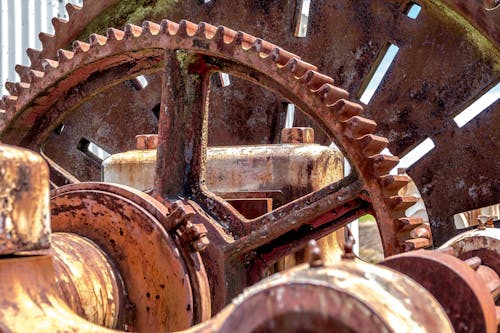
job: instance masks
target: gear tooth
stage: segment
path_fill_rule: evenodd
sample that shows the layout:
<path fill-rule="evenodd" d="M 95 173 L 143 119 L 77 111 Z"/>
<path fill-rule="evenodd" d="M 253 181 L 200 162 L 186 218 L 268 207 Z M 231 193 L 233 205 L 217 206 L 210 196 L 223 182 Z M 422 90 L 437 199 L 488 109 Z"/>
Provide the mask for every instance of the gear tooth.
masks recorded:
<path fill-rule="evenodd" d="M 113 28 L 108 28 L 106 34 L 108 40 L 113 40 L 118 41 L 122 40 L 125 34 L 125 32 L 121 30 Z"/>
<path fill-rule="evenodd" d="M 36 49 L 30 48 L 29 47 L 26 51 L 27 54 L 30 60 L 30 62 L 32 66 L 36 66 L 40 65 L 41 53 L 41 51 Z"/>
<path fill-rule="evenodd" d="M 25 82 L 17 82 L 16 84 L 15 82 L 15 87 L 17 94 L 18 95 L 19 95 L 24 91 L 29 89 L 30 88 L 30 84 Z"/>
<path fill-rule="evenodd" d="M 270 43 L 259 38 L 256 38 L 252 44 L 251 48 L 255 51 L 262 54 L 269 55 L 273 49 L 277 47 L 271 43 Z"/>
<path fill-rule="evenodd" d="M 417 227 L 416 227 L 410 231 L 410 237 L 414 239 L 422 238 L 431 239 L 431 233 L 430 228 L 427 224 L 423 224 Z"/>
<path fill-rule="evenodd" d="M 297 59 L 297 57 L 293 54 L 282 49 L 278 47 L 274 47 L 271 52 L 271 59 L 276 63 L 281 66 L 285 66 L 291 59 Z"/>
<path fill-rule="evenodd" d="M 325 84 L 329 83 L 333 83 L 333 79 L 325 75 L 319 73 L 313 70 L 308 70 L 305 74 L 300 77 L 299 82 L 305 83 L 309 89 L 316 92 L 322 97 L 326 90 L 331 88 L 324 86 L 321 92 L 319 89 Z"/>
<path fill-rule="evenodd" d="M 384 189 L 384 193 L 387 195 L 396 195 L 400 189 L 407 185 L 411 180 L 411 178 L 405 175 L 387 175 L 383 177 L 382 178 L 382 185 Z"/>
<path fill-rule="evenodd" d="M 53 17 L 51 21 L 54 28 L 55 34 L 56 35 L 57 35 L 66 29 L 66 25 L 68 22 L 68 21 L 57 17 Z"/>
<path fill-rule="evenodd" d="M 325 83 L 318 89 L 317 89 L 316 93 L 320 95 L 322 99 L 325 104 L 330 105 L 336 102 L 337 100 L 341 99 L 345 99 L 349 97 L 349 93 L 343 89 L 333 85 L 332 83 Z M 330 78 L 332 82 L 334 80 Z M 320 81 L 318 81 L 318 85 Z"/>
<path fill-rule="evenodd" d="M 358 116 L 354 116 L 343 122 L 345 126 L 344 132 L 346 136 L 350 138 L 355 139 L 359 138 L 367 134 L 371 134 L 376 128 L 376 123 L 372 120 L 362 117 Z"/>
<path fill-rule="evenodd" d="M 73 51 L 75 53 L 83 52 L 87 52 L 90 48 L 90 44 L 81 41 L 75 40 L 72 45 Z"/>
<path fill-rule="evenodd" d="M 424 223 L 422 218 L 418 217 L 403 217 L 399 218 L 395 221 L 397 228 L 401 231 L 410 230 L 423 224 Z"/>
<path fill-rule="evenodd" d="M 431 241 L 429 239 L 425 238 L 415 238 L 417 239 L 412 239 L 404 241 L 404 251 L 406 252 L 415 250 L 428 247 L 431 245 Z"/>
<path fill-rule="evenodd" d="M 136 25 L 129 23 L 127 23 L 124 28 L 125 36 L 126 37 L 139 37 L 142 33 L 142 28 Z"/>
<path fill-rule="evenodd" d="M 31 70 L 31 68 L 26 66 L 20 65 L 16 65 L 15 67 L 15 71 L 17 72 L 20 77 L 20 80 L 24 82 L 30 82 L 29 79 L 29 74 Z"/>
<path fill-rule="evenodd" d="M 39 34 L 39 38 L 41 42 L 43 51 L 44 50 L 51 50 L 55 44 L 55 37 L 54 35 L 43 32 L 40 32 Z"/>
<path fill-rule="evenodd" d="M 6 95 L 2 98 L 4 108 L 7 110 L 15 110 L 17 104 L 18 96 Z"/>
<path fill-rule="evenodd" d="M 218 47 L 218 49 L 222 50 L 224 48 L 224 44 L 230 44 L 234 41 L 235 37 L 234 35 L 232 39 L 228 31 L 231 29 L 228 29 L 223 26 L 218 26 L 212 38 L 216 43 Z"/>
<path fill-rule="evenodd" d="M 106 44 L 107 40 L 107 39 L 105 36 L 94 33 L 89 36 L 89 38 L 90 44 L 93 46 L 99 45 L 101 46 Z"/>
<path fill-rule="evenodd" d="M 200 22 L 198 26 L 198 31 L 197 33 L 201 35 L 199 36 L 209 39 L 213 39 L 215 36 L 217 32 L 218 28 L 208 23 L 204 22 Z"/>
<path fill-rule="evenodd" d="M 44 74 L 44 72 L 36 70 L 30 70 L 28 74 L 27 74 L 29 78 L 29 82 L 32 83 L 39 79 L 43 78 Z"/>
<path fill-rule="evenodd" d="M 179 26 L 177 23 L 164 19 L 163 19 L 160 24 L 161 30 L 160 32 L 163 34 L 174 35 L 178 32 Z"/>
<path fill-rule="evenodd" d="M 198 30 L 198 25 L 192 22 L 185 20 L 181 20 L 179 23 L 179 28 L 177 32 L 177 34 L 181 37 L 191 37 L 195 35 Z"/>
<path fill-rule="evenodd" d="M 223 36 L 223 40 L 225 44 L 230 44 L 234 42 L 236 38 L 237 34 L 237 32 L 236 31 L 229 28 L 223 26 L 219 26 L 218 28 L 217 26 L 217 33 L 219 33 Z"/>
<path fill-rule="evenodd" d="M 6 83 L 5 81 L 5 87 L 7 91 L 8 91 L 10 95 L 17 95 L 16 90 L 16 84 L 15 82 L 11 82 L 7 81 Z"/>
<path fill-rule="evenodd" d="M 54 60 L 48 59 L 44 59 L 42 62 L 42 64 L 44 71 L 51 68 L 57 68 L 59 64 L 59 62 Z"/>
<path fill-rule="evenodd" d="M 152 35 L 157 35 L 159 34 L 161 29 L 160 25 L 150 21 L 144 21 L 142 24 L 142 26 L 143 32 L 148 33 Z"/>
<path fill-rule="evenodd" d="M 68 3 L 65 6 L 66 9 L 68 13 L 68 17 L 71 19 L 73 15 L 77 12 L 82 9 L 82 7 L 74 4 Z"/>
<path fill-rule="evenodd" d="M 399 159 L 397 156 L 393 156 L 378 154 L 370 157 L 369 158 L 372 164 L 372 171 L 373 175 L 380 177 L 389 174 L 390 170 L 392 170 L 399 163 Z"/>
<path fill-rule="evenodd" d="M 365 157 L 369 157 L 379 153 L 385 148 L 386 148 L 388 144 L 388 140 L 386 138 L 371 134 L 368 134 L 363 136 L 356 140 L 363 153 Z"/>
<path fill-rule="evenodd" d="M 59 62 L 67 61 L 72 59 L 74 56 L 74 52 L 62 49 L 59 49 L 57 52 L 57 57 Z"/>
<path fill-rule="evenodd" d="M 418 200 L 419 199 L 413 196 L 401 196 L 397 195 L 391 197 L 387 199 L 389 205 L 393 212 L 398 213 L 404 213 L 407 209 L 415 204 Z"/>
<path fill-rule="evenodd" d="M 293 74 L 295 78 L 299 78 L 303 76 L 306 72 L 311 71 L 316 71 L 317 67 L 301 60 L 296 58 L 291 58 L 284 66 L 281 70 L 287 71 L 292 74 Z"/>
<path fill-rule="evenodd" d="M 251 35 L 244 32 L 238 31 L 236 34 L 235 43 L 240 46 L 244 50 L 249 50 L 253 45 L 257 38 Z"/>
<path fill-rule="evenodd" d="M 344 121 L 352 117 L 363 113 L 363 109 L 361 105 L 354 103 L 344 99 L 341 99 L 331 105 L 328 105 L 330 111 L 334 114 L 334 118 L 340 121 Z"/>

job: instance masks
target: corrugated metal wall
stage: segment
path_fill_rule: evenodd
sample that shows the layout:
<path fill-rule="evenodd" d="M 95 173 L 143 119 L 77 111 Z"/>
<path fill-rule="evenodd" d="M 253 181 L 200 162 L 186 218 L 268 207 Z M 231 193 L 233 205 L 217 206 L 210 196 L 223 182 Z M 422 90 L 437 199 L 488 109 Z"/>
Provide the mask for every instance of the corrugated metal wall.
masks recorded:
<path fill-rule="evenodd" d="M 53 27 L 50 20 L 54 17 L 67 19 L 67 14 L 65 6 L 68 2 L 78 5 L 82 5 L 83 0 L 0 0 L 0 96 L 7 93 L 3 85 L 7 81 L 17 82 L 18 78 L 15 68 L 16 64 L 30 65 L 30 61 L 25 52 L 27 48 L 41 49 L 41 44 L 38 38 L 39 32 L 53 33 Z"/>

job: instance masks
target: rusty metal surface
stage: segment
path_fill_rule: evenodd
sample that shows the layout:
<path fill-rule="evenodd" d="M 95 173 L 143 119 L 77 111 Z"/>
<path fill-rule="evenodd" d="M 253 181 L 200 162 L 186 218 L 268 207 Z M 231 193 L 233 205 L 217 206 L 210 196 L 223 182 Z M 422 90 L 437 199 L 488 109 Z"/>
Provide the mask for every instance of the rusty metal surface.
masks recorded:
<path fill-rule="evenodd" d="M 95 324 L 109 328 L 123 327 L 124 316 L 123 287 L 123 281 L 107 256 L 101 251 L 97 245 L 88 239 L 72 234 L 59 232 L 51 234 L 51 248 L 48 250 L 26 253 L 26 255 L 43 254 L 51 256 L 56 276 L 56 289 L 60 298 L 78 315 Z"/>
<path fill-rule="evenodd" d="M 247 192 L 250 199 L 252 192 L 259 193 L 267 192 L 272 196 L 279 194 L 279 201 L 274 207 L 291 201 L 343 178 L 343 158 L 339 151 L 315 144 L 277 144 L 275 145 L 208 147 L 206 165 L 206 182 L 209 190 L 220 195 L 224 198 L 231 199 L 239 193 L 243 196 Z M 103 181 L 123 184 L 142 190 L 152 189 L 154 181 L 154 167 L 156 163 L 156 150 L 132 150 L 127 152 L 112 155 L 102 163 Z"/>
<path fill-rule="evenodd" d="M 463 260 L 476 256 L 481 258 L 482 264 L 492 268 L 496 273 L 500 275 L 500 230 L 497 228 L 485 228 L 484 230 L 474 229 L 463 233 L 451 239 L 440 247 L 443 249 L 451 249 L 455 256 Z"/>
<path fill-rule="evenodd" d="M 479 274 L 478 274 L 465 263 L 451 255 L 434 251 L 425 251 L 421 250 L 408 253 L 401 254 L 384 259 L 382 264 L 407 275 L 428 290 L 439 302 L 445 310 L 456 332 L 497 332 L 497 320 L 494 300 L 486 284 Z M 439 276 L 444 278 L 435 278 Z"/>
<path fill-rule="evenodd" d="M 183 141 L 172 134 L 168 117 L 160 127 L 159 144 L 160 155 L 156 183 L 157 193 L 195 196 L 205 209 L 225 223 L 234 224 L 233 233 L 242 235 L 250 230 L 249 226 L 236 221 L 237 217 L 214 195 L 206 192 L 203 186 L 207 111 L 201 101 L 208 96 L 208 78 L 212 71 L 228 72 L 277 91 L 323 125 L 323 130 L 336 139 L 338 145 L 349 157 L 355 172 L 346 182 L 353 181 L 353 186 L 341 190 L 349 197 L 337 202 L 339 187 L 335 185 L 313 193 L 294 203 L 297 207 L 292 210 L 290 206 L 274 212 L 274 216 L 297 215 L 296 228 L 305 221 L 319 226 L 336 219 L 335 207 L 343 206 L 355 218 L 372 207 L 377 217 L 386 254 L 400 252 L 405 248 L 404 241 L 409 238 L 407 233 L 400 234 L 400 219 L 413 199 L 397 197 L 397 189 L 404 185 L 386 174 L 397 162 L 397 158 L 378 154 L 388 142 L 373 134 L 375 123 L 357 115 L 362 107 L 342 99 L 348 96 L 347 92 L 330 84 L 331 79 L 314 71 L 315 67 L 300 60 L 295 56 L 273 45 L 246 34 L 202 23 L 198 26 L 185 20 L 178 24 L 165 20 L 161 25 L 145 21 L 144 28 L 126 25 L 126 31 L 109 29 L 107 37 L 92 34 L 90 44 L 76 43 L 73 52 L 60 54 L 60 62 L 47 67 L 42 77 L 34 77 L 29 87 L 18 96 L 17 104 L 10 107 L 7 113 L 13 118 L 2 134 L 3 139 L 34 144 L 50 132 L 51 124 L 58 122 L 80 99 L 68 100 L 62 98 L 78 91 L 78 85 L 99 72 L 112 73 L 117 67 L 134 65 L 134 73 L 138 74 L 158 65 L 164 56 L 162 49 L 167 49 L 169 66 L 164 88 L 163 109 L 180 107 L 174 101 L 168 102 L 169 90 L 175 91 L 188 102 L 183 109 L 198 110 L 196 114 L 181 112 L 178 124 L 185 128 Z M 184 161 L 166 157 L 167 153 L 184 154 Z M 183 89 L 200 92 L 194 100 Z M 252 225 L 262 225 L 266 219 L 276 220 L 272 214 Z M 275 238 L 279 237 L 289 226 L 277 228 Z M 417 244 L 421 246 L 429 245 L 430 241 L 423 238 Z M 176 49 L 189 50 L 189 53 L 173 54 Z M 51 107 L 64 101 L 67 108 Z M 119 80 L 116 73 L 110 76 L 115 81 Z M 340 227 L 349 220 L 345 220 L 334 227 Z M 57 88 L 46 90 L 57 82 Z M 323 198 L 323 203 L 310 204 Z M 361 186 L 357 187 L 357 175 Z M 369 198 L 361 193 L 369 193 Z M 175 64 L 180 59 L 181 65 Z"/>
<path fill-rule="evenodd" d="M 50 222 L 48 196 L 49 191 L 48 168 L 44 160 L 34 152 L 16 147 L 0 144 L 0 255 L 6 255 L 22 251 L 43 249 L 49 247 Z"/>
<path fill-rule="evenodd" d="M 361 331 L 388 332 L 416 331 L 421 332 L 454 332 L 444 311 L 434 298 L 423 288 L 404 275 L 380 266 L 371 265 L 357 260 L 343 260 L 331 267 L 318 267 L 309 269 L 307 264 L 275 275 L 248 289 L 234 300 L 228 307 L 206 324 L 191 328 L 190 332 L 331 332 L 357 332 Z M 406 299 L 413 300 L 407 303 Z"/>
<path fill-rule="evenodd" d="M 56 286 L 56 275 L 51 256 L 23 256 L 8 258 L 1 258 L 0 263 L 0 278 L 2 282 L 0 286 L 0 293 L 2 301 L 2 311 L 0 311 L 0 332 L 33 332 L 48 331 L 62 333 L 87 332 L 111 333 L 116 331 L 105 328 L 91 323 L 82 318 L 70 309 L 59 295 L 59 291 Z"/>
<path fill-rule="evenodd" d="M 148 212 L 146 204 L 140 205 L 126 198 L 134 195 L 148 201 L 150 206 L 156 204 L 145 194 L 135 194 L 122 188 L 105 185 L 100 188 L 95 183 L 92 190 L 86 189 L 84 185 L 74 184 L 55 191 L 51 196 L 51 211 L 52 227 L 55 232 L 69 232 L 85 237 L 93 241 L 112 260 L 123 279 L 125 287 L 124 295 L 125 311 L 124 324 L 131 330 L 145 331 L 180 330 L 190 326 L 200 318 L 195 318 L 191 285 L 183 260 L 173 240 L 165 231 L 158 220 Z"/>
<path fill-rule="evenodd" d="M 498 81 L 498 48 L 494 46 L 498 32 L 498 10 L 486 11 L 481 1 L 426 1 L 420 4 L 424 8 L 416 21 L 405 16 L 408 1 L 393 2 L 375 1 L 366 4 L 338 3 L 334 5 L 327 2 L 317 1 L 312 5 L 307 38 L 297 38 L 293 36 L 300 3 L 279 1 L 262 4 L 241 4 L 234 2 L 216 1 L 205 4 L 184 1 L 174 6 L 167 3 L 137 3 L 137 12 L 124 2 L 106 1 L 101 6 L 114 5 L 102 13 L 90 9 L 94 4 L 90 0 L 87 20 L 93 20 L 91 26 L 95 31 L 104 32 L 104 27 L 141 19 L 165 16 L 172 18 L 187 17 L 235 26 L 279 43 L 292 50 L 300 50 L 306 60 L 317 64 L 335 79 L 337 84 L 356 95 L 364 84 L 386 42 L 395 42 L 400 48 L 399 55 L 374 99 L 366 109 L 370 117 L 378 121 L 380 133 L 389 137 L 391 150 L 398 155 L 408 150 L 430 133 L 433 139 L 439 135 L 447 138 L 451 132 L 442 130 L 451 128 L 455 137 L 462 136 L 473 149 L 464 152 L 448 140 L 440 139 L 434 152 L 441 157 L 432 161 L 432 169 L 422 159 L 409 173 L 418 180 L 419 188 L 434 189 L 422 193 L 432 216 L 432 226 L 440 243 L 455 232 L 447 221 L 449 215 L 467 205 L 484 206 L 487 201 L 497 201 L 493 189 L 498 186 L 491 174 L 495 167 L 485 153 L 485 146 L 498 150 L 494 140 L 491 146 L 479 144 L 481 140 L 496 137 L 489 124 L 495 123 L 495 119 L 488 119 L 488 112 L 484 112 L 474 120 L 482 131 L 457 129 L 450 125 L 449 117 L 475 98 L 479 92 Z M 226 132 L 236 136 L 250 132 L 244 116 L 261 113 L 263 109 L 279 110 L 261 118 L 267 121 L 254 125 L 259 128 L 274 128 L 285 115 L 279 106 L 269 108 L 259 103 L 242 103 L 250 97 L 236 89 L 221 87 L 212 89 L 211 103 L 215 103 L 218 117 L 222 120 L 213 129 L 221 131 L 220 140 L 226 143 L 230 138 Z M 452 160 L 469 161 L 480 158 L 481 173 L 470 174 L 463 162 L 455 165 L 453 174 L 434 170 L 449 170 L 447 163 Z M 455 201 L 447 202 L 448 193 L 441 190 L 463 182 L 476 189 L 479 196 L 463 191 L 454 192 Z M 426 59 L 439 59 L 447 49 L 449 54 L 446 63 L 430 62 Z M 231 109 L 246 110 L 242 115 L 234 117 Z M 464 45 L 463 52 L 452 52 L 457 44 Z M 318 52 L 310 45 L 321 45 L 324 52 Z M 52 38 L 45 43 L 57 45 Z M 416 60 L 425 62 L 425 66 L 419 66 Z M 457 90 L 452 82 L 460 82 Z M 433 207 L 449 207 L 445 211 Z M 425 53 L 427 57 L 418 57 L 419 53 Z M 436 172 L 431 180 L 429 173 Z M 234 107 L 227 105 L 229 99 Z M 426 68 L 422 72 L 415 68 Z M 274 136 L 266 134 L 260 138 Z M 437 91 L 436 98 L 431 91 Z M 242 129 L 235 133 L 233 129 Z"/>
<path fill-rule="evenodd" d="M 422 193 L 430 215 L 437 242 L 441 243 L 456 233 L 449 219 L 451 215 L 469 209 L 481 207 L 498 202 L 498 182 L 492 172 L 496 169 L 495 160 L 488 158 L 490 151 L 499 151 L 494 124 L 498 122 L 498 102 L 462 129 L 456 127 L 451 118 L 488 88 L 498 82 L 498 61 L 499 9 L 487 10 L 487 4 L 479 0 L 469 1 L 451 0 L 441 1 L 431 0 L 419 2 L 423 10 L 415 21 L 405 15 L 410 1 L 373 1 L 366 3 L 315 1 L 311 6 L 307 38 L 298 38 L 294 36 L 301 1 L 276 1 L 252 4 L 218 0 L 204 4 L 193 0 L 180 2 L 174 6 L 169 3 L 137 3 L 137 10 L 120 1 L 104 1 L 112 7 L 99 15 L 90 9 L 89 16 L 93 18 L 92 29 L 102 33 L 111 24 L 120 26 L 129 21 L 168 17 L 172 19 L 187 18 L 228 25 L 260 36 L 302 54 L 304 59 L 318 65 L 325 72 L 335 79 L 336 84 L 357 95 L 377 63 L 380 53 L 390 41 L 401 48 L 398 56 L 373 100 L 366 108 L 367 114 L 379 124 L 379 133 L 390 139 L 390 150 L 399 156 L 429 136 L 437 143 L 434 151 L 416 164 L 409 171 Z M 260 104 L 242 102 L 252 94 L 241 95 L 241 89 L 222 88 L 213 90 L 212 102 L 216 110 L 245 110 L 236 118 L 226 111 L 217 113 L 220 120 L 214 128 L 223 142 L 228 141 L 233 136 L 254 140 L 244 136 L 248 131 L 248 115 L 261 113 L 267 108 L 265 121 L 255 126 L 270 128 L 284 115 L 277 102 L 269 102 L 268 107 Z M 459 183 L 475 191 L 453 190 L 454 202 L 447 201 L 449 193 Z M 469 161 L 483 166 L 480 171 L 470 172 Z M 461 52 L 455 52 L 456 45 L 461 45 Z M 445 53 L 447 61 L 438 61 Z M 452 163 L 453 173 L 448 172 Z"/>

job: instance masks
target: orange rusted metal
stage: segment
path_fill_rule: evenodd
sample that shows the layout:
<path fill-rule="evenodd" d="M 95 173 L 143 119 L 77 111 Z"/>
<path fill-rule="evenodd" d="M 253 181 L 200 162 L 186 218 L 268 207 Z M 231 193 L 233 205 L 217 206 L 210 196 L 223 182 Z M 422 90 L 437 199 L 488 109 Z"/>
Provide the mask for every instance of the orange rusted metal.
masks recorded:
<path fill-rule="evenodd" d="M 407 275 L 428 290 L 439 302 L 445 310 L 456 332 L 484 332 L 493 333 L 498 331 L 494 298 L 483 277 L 462 261 L 452 255 L 441 252 L 420 250 L 412 252 L 396 255 L 385 259 L 382 264 Z"/>
<path fill-rule="evenodd" d="M 0 144 L 0 255 L 6 255 L 22 251 L 42 249 L 49 247 L 49 240 L 50 228 L 48 195 L 49 187 L 47 163 L 38 155 L 26 149 Z"/>

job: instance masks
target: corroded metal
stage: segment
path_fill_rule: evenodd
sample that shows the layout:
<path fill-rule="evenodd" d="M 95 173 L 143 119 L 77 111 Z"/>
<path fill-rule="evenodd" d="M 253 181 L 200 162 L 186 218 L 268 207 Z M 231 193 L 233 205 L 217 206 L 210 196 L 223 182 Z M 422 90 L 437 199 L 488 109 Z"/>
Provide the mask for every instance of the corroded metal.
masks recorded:
<path fill-rule="evenodd" d="M 207 187 L 213 192 L 226 199 L 251 198 L 253 194 L 259 197 L 259 193 L 273 199 L 274 207 L 287 203 L 295 199 L 343 178 L 343 157 L 339 151 L 315 144 L 294 145 L 290 144 L 278 144 L 274 145 L 242 146 L 207 147 L 206 178 Z M 123 153 L 114 154 L 103 162 L 103 181 L 117 183 L 134 187 L 141 190 L 150 190 L 153 186 L 157 152 L 153 150 L 133 150 Z"/>
<path fill-rule="evenodd" d="M 452 117 L 498 82 L 499 36 L 499 11 L 491 1 L 473 0 L 419 0 L 422 10 L 415 20 L 406 15 L 411 2 L 378 0 L 360 4 L 345 0 L 332 5 L 330 1 L 318 0 L 311 5 L 306 37 L 298 38 L 294 35 L 300 15 L 301 1 L 274 1 L 250 3 L 243 1 L 223 0 L 204 2 L 189 0 L 173 3 L 169 1 L 140 1 L 132 5 L 125 1 L 111 0 L 95 1 L 87 0 L 82 11 L 69 6 L 70 23 L 55 20 L 55 36 L 43 35 L 41 55 L 33 49 L 29 53 L 33 69 L 41 71 L 44 58 L 57 60 L 57 50 L 66 46 L 77 35 L 84 39 L 91 31 L 104 34 L 109 26 L 121 26 L 127 22 L 138 24 L 144 19 L 157 20 L 166 17 L 177 20 L 187 17 L 196 20 L 225 24 L 278 43 L 312 63 L 320 65 L 322 71 L 332 77 L 338 85 L 358 97 L 367 83 L 389 42 L 400 48 L 395 62 L 364 112 L 378 123 L 377 133 L 390 139 L 389 149 L 400 157 L 428 136 L 435 142 L 436 148 L 407 171 L 415 180 L 426 204 L 437 243 L 441 244 L 457 232 L 450 218 L 453 214 L 499 202 L 498 181 L 493 173 L 496 169 L 495 160 L 490 158 L 490 151 L 498 151 L 497 134 L 494 124 L 498 123 L 498 101 L 463 128 L 455 127 Z M 68 125 L 62 136 L 51 135 L 45 148 L 58 164 L 85 180 L 99 180 L 99 165 L 79 153 L 75 147 L 83 134 L 113 153 L 133 149 L 129 141 L 137 134 L 154 132 L 158 124 L 151 110 L 157 110 L 161 94 L 161 75 L 148 73 L 149 88 L 138 91 L 126 82 L 101 92 L 100 98 L 88 98 L 80 110 L 67 117 Z M 229 87 L 212 87 L 210 102 L 210 120 L 209 141 L 211 145 L 271 143 L 277 142 L 284 119 L 283 100 L 266 90 L 233 76 Z M 11 84 L 13 99 L 29 84 L 30 68 L 20 66 L 21 84 Z M 297 126 L 311 126 L 311 120 L 299 114 Z M 116 100 L 111 109 L 100 99 L 113 100 L 115 96 L 124 97 Z M 87 112 L 92 112 L 98 126 L 90 124 Z M 328 138 L 317 131 L 320 142 L 329 142 Z M 126 122 L 121 115 L 124 109 L 132 121 Z M 121 70 L 128 75 L 135 70 L 125 67 Z M 441 58 L 446 53 L 446 62 L 428 60 Z M 456 45 L 461 45 L 462 52 L 456 52 Z M 470 162 L 482 168 L 470 167 Z M 448 201 L 451 192 L 455 200 Z"/>
<path fill-rule="evenodd" d="M 56 275 L 51 256 L 40 255 L 24 257 L 4 258 L 0 260 L 0 278 L 2 282 L 0 286 L 0 291 L 2 306 L 0 313 L 0 332 L 33 332 L 46 331 L 66 333 L 73 332 L 93 332 L 106 333 L 117 332 L 98 325 L 90 323 L 72 311 L 61 297 L 56 282 Z"/>
<path fill-rule="evenodd" d="M 137 75 L 155 70 L 163 64 L 162 59 L 167 62 L 160 113 L 160 127 L 156 184 L 156 195 L 166 196 L 187 195 L 196 200 L 204 210 L 218 219 L 220 223 L 230 225 L 234 235 L 241 237 L 266 219 L 279 223 L 273 215 L 286 216 L 295 224 L 294 230 L 307 221 L 316 227 L 344 216 L 342 222 L 335 223 L 335 229 L 369 211 L 376 215 L 386 254 L 396 253 L 408 248 L 405 242 L 411 243 L 411 248 L 429 246 L 430 240 L 423 237 L 412 241 L 408 232 L 401 232 L 401 219 L 406 208 L 415 201 L 411 198 L 399 198 L 397 191 L 403 184 L 386 175 L 399 159 L 380 153 L 388 141 L 373 134 L 375 123 L 358 115 L 362 110 L 361 106 L 346 100 L 347 92 L 331 84 L 332 79 L 316 72 L 314 67 L 290 53 L 250 35 L 203 23 L 198 25 L 185 21 L 178 24 L 165 20 L 160 24 L 145 22 L 143 27 L 127 25 L 125 31 L 110 29 L 107 37 L 92 34 L 90 44 L 75 42 L 73 52 L 61 52 L 59 62 L 45 68 L 43 77 L 33 78 L 30 85 L 18 95 L 17 103 L 8 106 L 6 126 L 1 134 L 3 139 L 29 145 L 39 145 L 50 135 L 53 124 L 58 123 L 79 103 L 81 91 L 94 86 L 96 94 L 99 86 L 108 87 L 130 79 L 130 71 Z M 312 118 L 322 124 L 323 131 L 336 140 L 337 144 L 349 158 L 355 172 L 344 183 L 331 186 L 302 197 L 294 203 L 295 209 L 285 206 L 250 225 L 232 212 L 220 198 L 207 190 L 204 183 L 205 173 L 206 130 L 209 76 L 216 71 L 226 72 L 266 87 L 288 99 Z M 172 135 L 174 118 L 182 130 L 183 140 Z M 271 238 L 277 238 L 293 228 L 282 225 Z M 182 108 L 170 99 L 173 92 L 186 103 Z M 244 246 L 262 246 L 257 243 L 253 245 L 247 237 Z M 124 66 L 131 70 L 124 76 L 120 69 Z M 172 152 L 182 153 L 184 158 L 170 156 Z M 55 81 L 59 81 L 55 89 L 47 90 Z M 98 69 L 102 75 L 91 76 Z M 234 250 L 241 251 L 238 245 L 234 244 Z M 165 110 L 174 112 L 165 116 Z M 91 85 L 84 89 L 80 84 Z M 31 116 L 39 119 L 33 123 Z"/>
<path fill-rule="evenodd" d="M 101 249 L 93 242 L 86 238 L 74 234 L 57 232 L 51 235 L 51 249 L 41 252 L 46 255 L 51 255 L 56 279 L 56 289 L 59 296 L 76 314 L 95 324 L 110 328 L 123 327 L 125 311 L 124 306 L 124 290 L 123 282 L 113 263 Z M 39 254 L 30 252 L 30 255 Z"/>
<path fill-rule="evenodd" d="M 494 270 L 500 276 L 500 230 L 497 228 L 485 228 L 484 230 L 474 229 L 463 233 L 451 239 L 442 246 L 441 249 L 447 249 L 451 251 L 453 255 L 463 260 L 466 260 L 473 257 L 480 257 L 482 265 L 486 265 Z"/>
<path fill-rule="evenodd" d="M 48 195 L 49 191 L 48 168 L 44 160 L 34 152 L 16 147 L 0 144 L 0 256 L 28 250 L 35 250 L 47 248 L 49 244 L 50 224 Z"/>
<path fill-rule="evenodd" d="M 148 331 L 177 330 L 184 329 L 206 318 L 210 310 L 210 297 L 202 301 L 195 295 L 203 286 L 199 283 L 204 271 L 195 257 L 186 256 L 179 250 L 174 240 L 165 230 L 158 219 L 164 219 L 168 212 L 165 207 L 147 195 L 133 189 L 105 184 L 92 183 L 86 184 L 82 183 L 63 187 L 53 192 L 51 198 L 51 213 L 52 227 L 55 232 L 73 233 L 90 239 L 111 259 L 123 280 L 125 290 L 123 295 L 125 312 L 122 329 L 127 326 L 129 330 Z M 199 274 L 188 274 L 193 268 L 185 268 L 188 264 L 197 266 Z M 196 305 L 192 303 L 194 297 L 197 301 Z"/>
<path fill-rule="evenodd" d="M 443 308 L 423 287 L 404 275 L 386 268 L 369 264 L 356 260 L 344 260 L 331 267 L 317 267 L 309 270 L 306 264 L 285 272 L 277 274 L 248 289 L 209 322 L 193 328 L 188 332 L 360 332 L 454 332 Z"/>
<path fill-rule="evenodd" d="M 489 283 L 495 280 L 495 276 L 491 277 L 473 270 L 468 264 L 449 254 L 441 252 L 420 250 L 409 253 L 400 254 L 385 259 L 382 264 L 407 275 L 424 287 L 438 300 L 445 310 L 456 332 L 497 332 L 498 328 L 496 309 Z M 495 273 L 497 283 L 499 277 Z M 499 261 L 497 256 L 496 261 Z"/>

